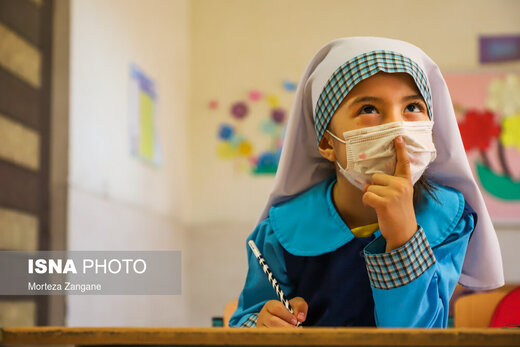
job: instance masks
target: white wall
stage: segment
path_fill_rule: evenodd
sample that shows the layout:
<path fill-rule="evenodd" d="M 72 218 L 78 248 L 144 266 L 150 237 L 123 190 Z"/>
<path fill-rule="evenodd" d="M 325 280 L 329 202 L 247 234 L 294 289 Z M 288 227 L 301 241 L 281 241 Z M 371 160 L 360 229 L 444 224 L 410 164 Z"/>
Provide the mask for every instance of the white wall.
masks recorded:
<path fill-rule="evenodd" d="M 185 261 L 186 242 L 185 238 L 186 230 L 182 222 L 186 207 L 187 157 L 186 144 L 189 91 L 189 2 L 185 0 L 75 0 L 71 2 L 70 67 L 70 130 L 68 212 L 68 249 L 73 250 L 181 250 Z M 68 296 L 66 324 L 72 326 L 162 326 L 185 325 L 187 321 L 187 282 L 183 280 L 183 296 Z M 129 136 L 129 72 L 131 63 L 135 63 L 155 81 L 159 99 L 158 130 L 164 153 L 164 167 L 157 168 L 140 161 L 130 155 Z"/>

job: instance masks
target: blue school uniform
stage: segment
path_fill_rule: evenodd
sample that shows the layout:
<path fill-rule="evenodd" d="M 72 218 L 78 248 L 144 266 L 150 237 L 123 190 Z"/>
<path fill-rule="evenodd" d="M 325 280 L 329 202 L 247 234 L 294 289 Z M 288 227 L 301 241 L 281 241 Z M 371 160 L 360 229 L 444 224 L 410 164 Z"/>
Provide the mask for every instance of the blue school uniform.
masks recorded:
<path fill-rule="evenodd" d="M 435 200 L 426 193 L 422 200 L 415 208 L 418 230 L 406 244 L 385 254 L 386 243 L 379 230 L 369 237 L 355 237 L 339 215 L 332 201 L 331 192 L 337 177 L 332 176 L 289 200 L 271 207 L 268 218 L 260 223 L 246 241 L 254 240 L 288 299 L 298 296 L 303 297 L 309 305 L 305 326 L 367 326 L 390 327 L 447 327 L 449 302 L 460 275 L 468 242 L 476 222 L 476 214 L 465 201 L 461 193 L 449 187 L 436 185 Z M 249 267 L 244 287 L 240 295 L 237 309 L 230 319 L 229 325 L 233 327 L 256 326 L 257 315 L 268 300 L 279 300 L 275 292 L 251 250 L 247 247 Z"/>

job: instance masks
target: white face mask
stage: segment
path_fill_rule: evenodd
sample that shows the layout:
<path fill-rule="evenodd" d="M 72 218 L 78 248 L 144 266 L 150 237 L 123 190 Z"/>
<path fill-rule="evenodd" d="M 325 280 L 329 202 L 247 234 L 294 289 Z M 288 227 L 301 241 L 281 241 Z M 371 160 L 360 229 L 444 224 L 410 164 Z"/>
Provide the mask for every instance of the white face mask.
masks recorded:
<path fill-rule="evenodd" d="M 436 157 L 436 150 L 432 138 L 433 121 L 411 121 L 395 122 L 349 131 L 343 133 L 344 141 L 337 137 L 327 129 L 328 134 L 346 145 L 346 152 L 347 168 L 342 168 L 340 163 L 336 161 L 341 172 L 349 182 L 360 189 L 366 184 L 371 184 L 371 176 L 376 173 L 381 173 L 393 175 L 395 171 L 396 161 L 396 154 L 393 142 L 394 138 L 401 135 L 405 143 L 410 161 L 410 170 L 413 183 L 417 182 L 427 167 Z"/>

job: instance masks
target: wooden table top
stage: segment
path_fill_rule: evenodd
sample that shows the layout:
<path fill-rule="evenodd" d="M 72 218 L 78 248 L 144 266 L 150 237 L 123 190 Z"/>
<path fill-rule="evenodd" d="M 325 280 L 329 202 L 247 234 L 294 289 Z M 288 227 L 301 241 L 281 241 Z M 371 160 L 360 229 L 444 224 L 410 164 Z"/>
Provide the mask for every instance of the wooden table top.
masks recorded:
<path fill-rule="evenodd" d="M 459 329 L 396 329 L 374 328 L 315 328 L 311 327 L 299 329 L 245 328 L 156 328 L 134 327 L 8 327 L 0 329 L 0 345 L 37 344 L 111 345 L 125 344 L 146 345 L 156 345 L 231 346 L 386 346 L 390 345 L 395 346 L 520 346 L 520 328 L 484 329 L 463 328 Z"/>

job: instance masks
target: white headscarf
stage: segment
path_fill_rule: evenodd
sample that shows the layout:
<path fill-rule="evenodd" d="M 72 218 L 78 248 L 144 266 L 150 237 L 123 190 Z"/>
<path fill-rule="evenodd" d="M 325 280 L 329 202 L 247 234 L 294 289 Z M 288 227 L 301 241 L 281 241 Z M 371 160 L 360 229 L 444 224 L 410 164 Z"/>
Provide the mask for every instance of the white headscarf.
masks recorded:
<path fill-rule="evenodd" d="M 317 138 L 314 122 L 317 101 L 330 76 L 343 64 L 353 58 L 370 51 L 383 50 L 397 52 L 410 59 L 419 65 L 429 81 L 435 118 L 433 137 L 437 152 L 437 158 L 427 169 L 428 176 L 437 183 L 453 187 L 461 192 L 478 215 L 478 222 L 469 243 L 459 282 L 466 287 L 479 290 L 498 288 L 504 284 L 501 253 L 493 225 L 479 189 L 472 175 L 458 128 L 449 91 L 438 67 L 422 50 L 406 42 L 391 39 L 370 37 L 339 38 L 326 44 L 313 57 L 301 77 L 290 113 L 278 169 L 275 177 L 274 186 L 259 221 L 266 219 L 271 206 L 302 192 L 333 174 L 335 170 L 334 165 L 319 154 L 317 146 Z"/>

